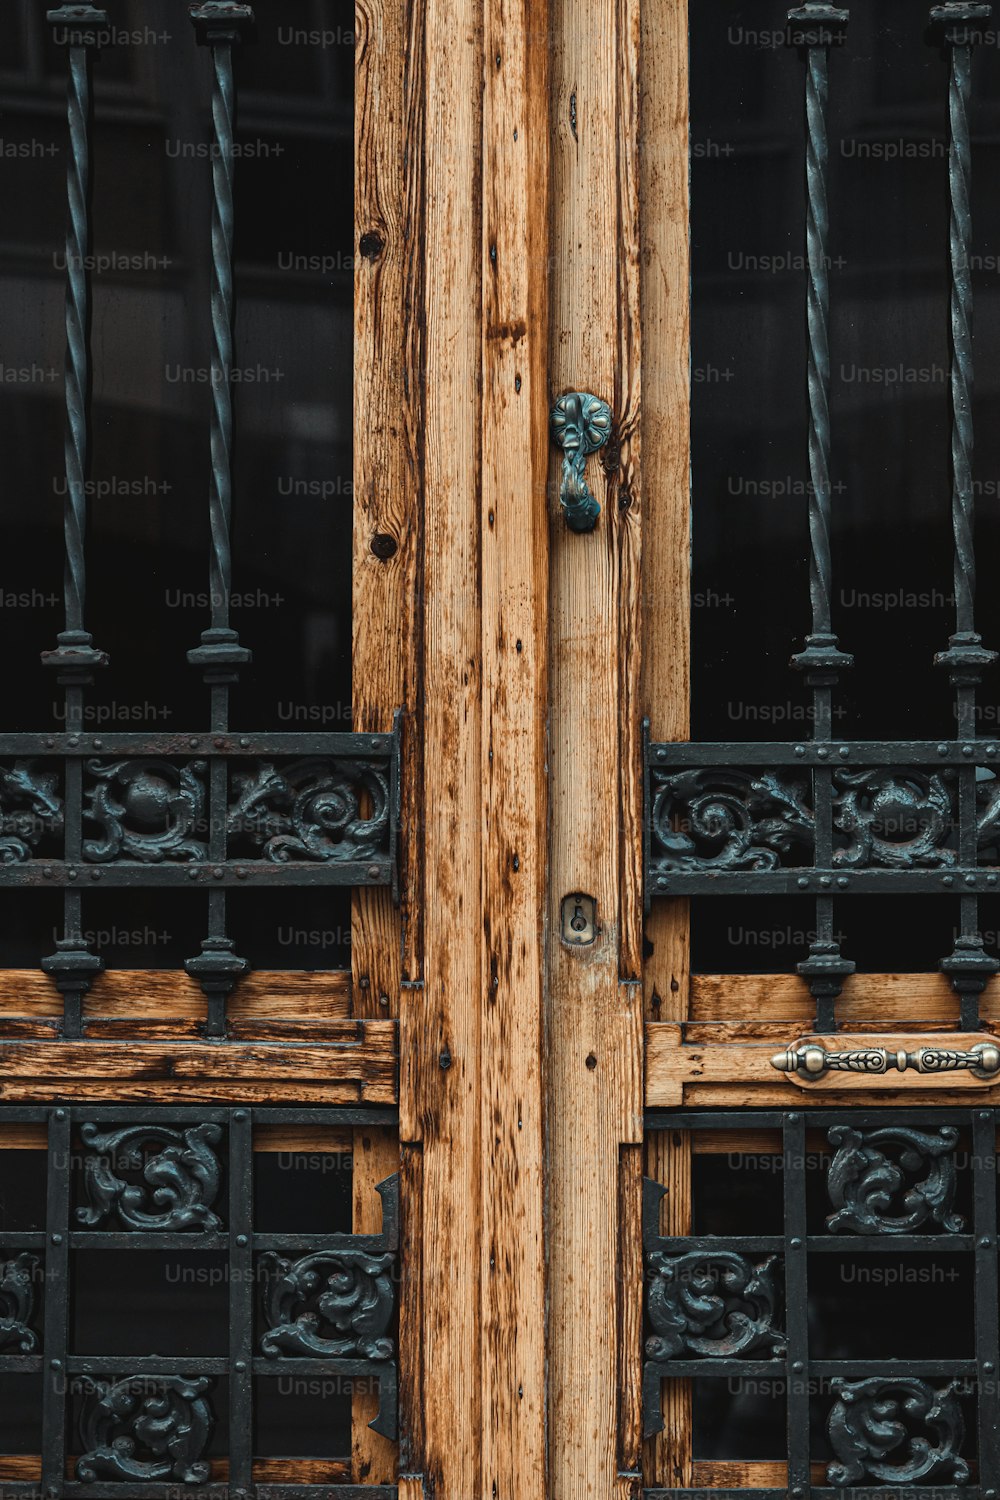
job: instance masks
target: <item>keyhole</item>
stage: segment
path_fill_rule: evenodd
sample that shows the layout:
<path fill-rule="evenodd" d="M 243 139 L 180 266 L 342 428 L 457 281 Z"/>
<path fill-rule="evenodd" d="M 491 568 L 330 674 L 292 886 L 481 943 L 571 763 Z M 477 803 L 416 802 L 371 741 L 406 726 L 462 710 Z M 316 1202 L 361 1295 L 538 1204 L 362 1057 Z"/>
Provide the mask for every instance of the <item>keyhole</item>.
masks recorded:
<path fill-rule="evenodd" d="M 587 924 L 587 920 L 579 903 L 576 903 L 575 910 L 570 924 L 572 929 L 577 932 L 585 931 Z"/>

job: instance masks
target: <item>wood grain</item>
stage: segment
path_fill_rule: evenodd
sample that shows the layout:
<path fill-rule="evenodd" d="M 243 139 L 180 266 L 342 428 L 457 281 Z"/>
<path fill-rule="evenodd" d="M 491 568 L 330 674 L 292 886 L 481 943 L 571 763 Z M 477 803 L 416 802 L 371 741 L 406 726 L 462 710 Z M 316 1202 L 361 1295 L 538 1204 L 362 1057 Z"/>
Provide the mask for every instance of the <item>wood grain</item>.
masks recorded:
<path fill-rule="evenodd" d="M 240 983 L 227 1004 L 227 1014 L 234 1021 L 245 1022 L 255 1018 L 279 1018 L 284 1016 L 322 1020 L 346 1019 L 351 1013 L 351 977 L 348 971 L 251 971 Z M 116 969 L 97 974 L 84 1001 L 84 1016 L 123 1017 L 131 1020 L 177 1018 L 203 1022 L 206 1012 L 206 999 L 198 984 L 182 970 Z M 27 1016 L 60 1018 L 64 1002 L 51 978 L 38 970 L 1 970 L 0 975 L 0 1032 L 8 1017 Z"/>
<path fill-rule="evenodd" d="M 642 274 L 643 404 L 642 428 L 644 484 L 648 500 L 644 522 L 642 579 L 643 665 L 641 704 L 656 741 L 687 740 L 690 734 L 690 300 L 688 121 L 688 0 L 659 0 L 642 6 L 641 133 Z M 654 901 L 646 922 L 647 952 L 644 970 L 645 1014 L 651 1020 L 683 1020 L 687 1013 L 690 954 L 688 901 L 676 899 Z"/>
<path fill-rule="evenodd" d="M 534 38 L 549 31 L 546 0 L 483 0 L 487 49 L 483 102 L 481 604 L 482 662 L 481 814 L 482 818 L 481 1111 L 482 1455 L 481 1492 L 497 1500 L 546 1493 L 546 1397 L 542 1035 L 547 803 L 546 766 L 548 531 L 545 496 L 549 454 L 547 385 L 549 124 L 548 119 L 548 49 Z"/>
<path fill-rule="evenodd" d="M 645 1444 L 644 1477 L 648 1487 L 683 1488 L 693 1486 L 693 1383 L 685 1378 L 662 1382 L 661 1405 L 664 1429 Z M 661 1203 L 660 1232 L 665 1235 L 689 1235 L 694 1231 L 691 1163 L 692 1151 L 692 1132 L 669 1130 L 650 1133 L 645 1145 L 648 1175 L 667 1189 Z"/>
<path fill-rule="evenodd" d="M 423 983 L 404 986 L 401 997 L 401 1136 L 405 1143 L 422 1142 L 422 1276 L 420 1347 L 423 1425 L 406 1463 L 406 1471 L 421 1472 L 435 1500 L 477 1500 L 481 1493 L 481 1299 L 482 1221 L 479 1070 L 482 1020 L 482 911 L 480 523 L 483 17 L 480 0 L 424 0 L 421 33 L 414 39 L 424 82 L 424 242 L 429 260 L 422 301 L 414 315 L 424 324 L 424 607 L 423 616 L 424 754 L 420 806 L 424 866 Z"/>
<path fill-rule="evenodd" d="M 842 1028 L 858 1027 L 860 1022 L 877 1030 L 879 1023 L 935 1022 L 957 1024 L 959 1016 L 958 1000 L 946 976 L 941 973 L 905 974 L 856 974 L 846 978 L 842 995 L 837 1002 L 837 1015 Z M 795 974 L 734 975 L 692 975 L 690 1018 L 697 1021 L 750 1020 L 799 1022 L 808 1026 L 815 1016 L 815 1004 L 804 981 Z M 1000 1020 L 1000 979 L 988 980 L 980 1003 L 983 1019 Z"/>
<path fill-rule="evenodd" d="M 380 1234 L 383 1228 L 382 1203 L 374 1185 L 399 1170 L 399 1149 L 396 1129 L 369 1127 L 358 1127 L 354 1134 L 354 1154 L 352 1179 L 353 1207 L 352 1232 L 356 1234 Z M 351 1475 L 353 1484 L 392 1484 L 397 1471 L 397 1445 L 371 1429 L 368 1424 L 379 1415 L 380 1394 L 377 1388 L 352 1393 L 352 1450 Z"/>
<path fill-rule="evenodd" d="M 559 510 L 557 455 L 550 470 L 550 828 L 549 951 L 547 1008 L 550 1307 L 549 1321 L 550 1495 L 556 1500 L 612 1494 L 617 1477 L 619 1352 L 616 1346 L 618 1282 L 620 1145 L 641 1141 L 641 992 L 619 978 L 636 974 L 638 922 L 635 902 L 634 735 L 622 720 L 635 686 L 638 530 L 641 511 L 637 464 L 640 406 L 640 335 L 638 315 L 638 6 L 634 0 L 593 0 L 584 20 L 572 0 L 552 0 L 552 109 L 553 189 L 551 395 L 585 390 L 611 403 L 616 431 L 612 444 L 589 466 L 588 481 L 603 510 L 596 530 L 584 536 L 569 532 Z M 561 899 L 579 890 L 596 898 L 599 932 L 591 948 L 568 948 L 559 939 Z M 628 820 L 630 847 L 624 848 L 623 816 Z"/>

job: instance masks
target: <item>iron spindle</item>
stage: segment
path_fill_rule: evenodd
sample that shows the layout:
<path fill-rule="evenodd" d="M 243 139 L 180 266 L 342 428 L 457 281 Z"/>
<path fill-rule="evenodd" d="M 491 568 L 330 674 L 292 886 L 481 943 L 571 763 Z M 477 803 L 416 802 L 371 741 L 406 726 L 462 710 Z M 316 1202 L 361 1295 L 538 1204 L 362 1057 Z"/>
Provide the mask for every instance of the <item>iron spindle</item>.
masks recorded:
<path fill-rule="evenodd" d="M 188 653 L 188 661 L 202 667 L 211 692 L 212 732 L 225 736 L 229 725 L 229 686 L 238 680 L 239 667 L 250 662 L 252 653 L 242 645 L 230 623 L 233 405 L 231 380 L 234 343 L 233 200 L 235 96 L 233 48 L 252 35 L 254 20 L 253 7 L 230 0 L 207 0 L 190 9 L 199 43 L 211 48 L 213 71 L 212 112 L 213 141 L 212 166 L 213 203 L 211 233 L 212 261 L 211 317 L 212 325 L 210 450 L 211 472 L 209 507 L 211 542 L 210 566 L 211 626 L 203 632 L 201 645 Z M 206 1035 L 220 1037 L 225 1035 L 225 1001 L 250 964 L 236 953 L 226 930 L 226 891 L 214 889 L 209 898 L 209 931 L 197 956 L 185 962 L 186 970 L 199 981 L 208 1001 Z M 222 866 L 227 856 L 228 768 L 223 760 L 215 758 L 209 773 L 209 855 Z"/>
<path fill-rule="evenodd" d="M 841 651 L 831 625 L 832 564 L 830 538 L 831 487 L 830 360 L 829 337 L 830 304 L 827 111 L 829 50 L 843 40 L 850 12 L 820 0 L 810 0 L 788 12 L 790 43 L 803 51 L 805 60 L 807 335 L 808 450 L 810 477 L 808 508 L 810 567 L 811 631 L 804 650 L 791 660 L 813 690 L 813 738 L 825 742 L 832 737 L 832 691 L 842 670 L 851 666 L 854 658 Z M 845 977 L 854 971 L 855 963 L 842 957 L 834 932 L 832 899 L 820 898 L 816 904 L 816 924 L 808 958 L 796 966 L 808 982 L 817 1006 L 816 1029 L 829 1032 L 835 1025 L 834 1005 Z M 832 787 L 830 771 L 820 766 L 813 774 L 816 821 L 816 865 L 827 867 L 833 858 Z"/>
<path fill-rule="evenodd" d="M 974 739 L 976 732 L 975 694 L 984 670 L 997 655 L 983 646 L 974 621 L 975 587 L 973 455 L 974 450 L 971 249 L 971 148 L 969 112 L 973 44 L 977 41 L 976 23 L 990 19 L 991 5 L 951 0 L 931 8 L 932 33 L 948 53 L 949 185 L 950 207 L 949 242 L 950 286 L 952 516 L 956 626 L 947 651 L 936 655 L 936 663 L 947 668 L 955 692 L 958 735 Z M 987 979 L 1000 968 L 1000 962 L 986 954 L 979 928 L 979 902 L 975 896 L 964 896 L 960 904 L 960 928 L 953 951 L 941 963 L 960 999 L 962 1029 L 973 1031 L 979 1028 L 979 1001 Z M 962 863 L 977 863 L 977 785 L 975 768 L 969 765 L 959 773 L 958 839 Z"/>
<path fill-rule="evenodd" d="M 42 653 L 43 663 L 58 670 L 57 680 L 65 689 L 65 724 L 68 732 L 78 734 L 83 722 L 84 688 L 92 682 L 94 669 L 108 665 L 107 654 L 93 647 L 92 637 L 85 627 L 86 578 L 85 541 L 87 511 L 86 490 L 89 467 L 89 396 L 90 374 L 89 328 L 90 184 L 90 53 L 99 45 L 101 29 L 108 27 L 108 13 L 89 4 L 69 4 L 46 13 L 56 41 L 68 49 L 67 113 L 69 140 L 67 178 L 65 411 L 64 603 L 65 622 L 55 650 Z M 65 891 L 63 933 L 54 953 L 42 959 L 41 968 L 52 976 L 64 999 L 63 1033 L 69 1038 L 82 1035 L 82 999 L 103 963 L 82 938 L 80 893 Z M 81 759 L 71 755 L 65 766 L 65 849 L 67 865 L 80 859 L 83 771 Z"/>

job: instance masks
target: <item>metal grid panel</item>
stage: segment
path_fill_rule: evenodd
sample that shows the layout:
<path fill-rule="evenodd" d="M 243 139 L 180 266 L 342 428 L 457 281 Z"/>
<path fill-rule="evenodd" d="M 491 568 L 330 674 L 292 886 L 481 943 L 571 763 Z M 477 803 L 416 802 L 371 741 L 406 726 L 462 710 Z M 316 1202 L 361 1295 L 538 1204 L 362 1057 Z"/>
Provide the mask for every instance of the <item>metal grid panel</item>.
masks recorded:
<path fill-rule="evenodd" d="M 258 1125 L 321 1123 L 332 1127 L 391 1122 L 389 1111 L 158 1107 L 118 1109 L 107 1105 L 0 1109 L 0 1126 L 47 1122 L 45 1233 L 0 1232 L 0 1264 L 15 1252 L 43 1263 L 44 1324 L 37 1328 L 37 1300 L 24 1265 L 21 1284 L 28 1287 L 17 1328 L 1 1325 L 7 1345 L 19 1337 L 26 1352 L 2 1355 L 0 1373 L 44 1375 L 41 1491 L 51 1500 L 75 1494 L 157 1500 L 177 1495 L 179 1485 L 214 1495 L 257 1495 L 260 1500 L 301 1500 L 322 1490 L 353 1500 L 395 1497 L 394 1486 L 253 1484 L 254 1381 L 292 1375 L 378 1381 L 381 1405 L 371 1427 L 392 1439 L 397 1428 L 397 1364 L 392 1328 L 399 1243 L 399 1177 L 393 1176 L 378 1186 L 384 1210 L 381 1235 L 260 1232 L 254 1228 L 253 1129 Z M 224 1356 L 83 1355 L 72 1351 L 70 1291 L 76 1253 L 106 1248 L 132 1252 L 216 1250 L 227 1256 L 228 1346 Z M 224 1378 L 229 1391 L 229 1483 L 211 1484 L 203 1454 L 215 1417 L 213 1393 Z M 70 1429 L 69 1383 L 79 1382 L 85 1393 L 78 1433 Z M 37 1483 L 3 1482 L 13 1495 L 39 1494 Z M 165 1421 L 171 1442 L 148 1443 L 150 1429 Z M 260 1322 L 256 1304 L 261 1282 L 265 1290 Z M 145 1433 L 135 1456 L 128 1445 Z M 76 1453 L 72 1474 L 67 1476 L 67 1457 Z"/>
<path fill-rule="evenodd" d="M 645 1436 L 662 1431 L 661 1384 L 669 1379 L 779 1378 L 787 1390 L 787 1489 L 648 1490 L 646 1500 L 713 1495 L 803 1500 L 830 1496 L 919 1494 L 980 1496 L 994 1500 L 1000 1490 L 996 1141 L 999 1115 L 994 1109 L 650 1112 L 646 1130 L 779 1131 L 783 1179 L 783 1233 L 763 1236 L 715 1235 L 660 1236 L 658 1223 L 663 1187 L 647 1178 L 644 1187 L 643 1222 L 647 1325 L 643 1394 Z M 819 1359 L 811 1354 L 808 1321 L 810 1256 L 833 1250 L 864 1256 L 889 1250 L 929 1256 L 944 1250 L 962 1257 L 974 1292 L 974 1356 L 967 1358 L 897 1358 Z M 810 1232 L 806 1212 L 808 1179 L 817 1170 L 806 1150 L 806 1126 L 828 1132 L 831 1160 L 825 1171 L 831 1212 L 824 1232 Z M 810 1399 L 816 1380 L 832 1382 L 827 1419 L 833 1453 L 826 1486 L 810 1483 Z M 969 1138 L 973 1223 L 966 1227 L 953 1211 L 959 1130 Z M 972 1469 L 960 1453 L 965 1425 L 954 1391 L 959 1381 L 976 1407 L 977 1449 Z M 881 1451 L 865 1429 L 879 1400 L 892 1404 L 878 1418 L 883 1430 L 899 1422 L 899 1440 Z M 693 1288 L 694 1312 L 685 1304 L 684 1287 Z M 924 1454 L 914 1434 L 932 1434 Z M 923 1313 L 933 1322 L 932 1304 Z"/>

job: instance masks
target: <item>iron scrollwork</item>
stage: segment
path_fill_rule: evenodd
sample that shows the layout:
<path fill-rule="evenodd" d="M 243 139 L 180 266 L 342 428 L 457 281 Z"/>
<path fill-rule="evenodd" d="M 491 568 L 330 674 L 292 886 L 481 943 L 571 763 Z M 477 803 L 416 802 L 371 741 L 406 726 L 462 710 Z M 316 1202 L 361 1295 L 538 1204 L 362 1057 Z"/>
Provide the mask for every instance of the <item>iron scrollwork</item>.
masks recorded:
<path fill-rule="evenodd" d="M 235 775 L 236 796 L 229 815 L 230 833 L 250 835 L 268 861 L 282 864 L 292 859 L 323 861 L 362 859 L 384 852 L 388 845 L 391 803 L 390 777 L 386 768 L 354 760 L 305 759 L 281 768 L 267 762 Z M 362 812 L 362 798 L 367 795 L 371 807 Z"/>
<path fill-rule="evenodd" d="M 732 1250 L 694 1250 L 677 1256 L 654 1250 L 647 1257 L 649 1276 L 646 1312 L 655 1334 L 646 1340 L 646 1357 L 659 1362 L 687 1355 L 727 1358 L 750 1354 L 766 1344 L 775 1358 L 784 1353 L 785 1336 L 775 1325 L 780 1299 L 773 1271 L 774 1255 L 757 1264 Z"/>
<path fill-rule="evenodd" d="M 38 1336 L 30 1326 L 35 1310 L 34 1284 L 40 1264 L 30 1253 L 23 1253 L 8 1261 L 0 1263 L 0 1350 L 26 1354 L 34 1352 L 38 1345 Z"/>
<path fill-rule="evenodd" d="M 79 1224 L 94 1230 L 116 1217 L 126 1229 L 168 1232 L 195 1229 L 210 1233 L 222 1229 L 222 1221 L 212 1209 L 221 1185 L 221 1163 L 214 1148 L 223 1134 L 217 1124 L 199 1124 L 179 1129 L 157 1124 L 132 1126 L 105 1132 L 92 1123 L 85 1123 L 80 1131 L 87 1151 L 84 1164 L 84 1186 L 90 1205 L 76 1209 Z M 133 1181 L 118 1172 L 141 1174 L 142 1182 Z M 143 1148 L 150 1144 L 160 1148 L 150 1155 Z"/>
<path fill-rule="evenodd" d="M 657 864 L 664 868 L 686 870 L 706 868 L 732 870 L 768 870 L 776 868 L 795 846 L 813 849 L 814 820 L 804 780 L 769 771 L 756 773 L 722 769 L 685 771 L 655 777 L 652 811 L 652 833 Z"/>
<path fill-rule="evenodd" d="M 100 826 L 103 837 L 83 842 L 84 858 L 101 863 L 123 857 L 151 863 L 172 860 L 206 859 L 208 845 L 190 835 L 205 823 L 205 761 L 176 763 L 163 759 L 120 760 L 107 764 L 92 759 L 87 762 L 87 770 L 97 784 L 89 789 L 85 817 Z"/>
<path fill-rule="evenodd" d="M 11 767 L 0 767 L 0 864 L 20 863 L 31 858 L 45 833 L 61 833 L 63 826 L 64 809 L 62 799 L 58 794 L 58 778 L 55 773 L 41 770 L 30 761 L 18 761 Z"/>
<path fill-rule="evenodd" d="M 959 1452 L 964 1438 L 964 1421 L 953 1382 L 939 1389 L 920 1379 L 908 1377 L 888 1379 L 873 1377 L 856 1381 L 835 1378 L 830 1385 L 837 1397 L 828 1419 L 828 1432 L 837 1460 L 827 1467 L 828 1483 L 838 1487 L 854 1486 L 867 1479 L 888 1484 L 912 1484 L 927 1480 L 945 1480 L 961 1486 L 969 1480 L 970 1468 Z"/>
<path fill-rule="evenodd" d="M 285 1354 L 332 1358 L 356 1356 L 379 1361 L 393 1358 L 394 1341 L 386 1335 L 394 1310 L 394 1293 L 391 1273 L 395 1257 L 389 1253 L 375 1254 L 346 1250 L 325 1250 L 292 1261 L 270 1251 L 261 1258 L 268 1277 L 264 1297 L 264 1313 L 268 1331 L 261 1338 L 261 1352 L 270 1359 Z"/>
<path fill-rule="evenodd" d="M 840 1124 L 829 1129 L 828 1140 L 837 1148 L 827 1171 L 827 1188 L 834 1211 L 826 1220 L 831 1232 L 847 1231 L 862 1234 L 901 1234 L 913 1232 L 929 1221 L 952 1233 L 960 1233 L 964 1220 L 952 1211 L 957 1181 L 955 1154 L 958 1132 L 954 1126 L 943 1126 L 931 1133 L 904 1126 L 889 1126 L 866 1131 Z"/>
<path fill-rule="evenodd" d="M 80 1423 L 84 1450 L 76 1465 L 76 1478 L 87 1483 L 102 1479 L 139 1482 L 177 1481 L 189 1485 L 205 1484 L 210 1477 L 210 1464 L 203 1458 L 212 1430 L 213 1416 L 205 1395 L 210 1385 L 209 1379 L 143 1375 L 112 1382 L 94 1382 L 93 1391 L 86 1401 Z"/>

